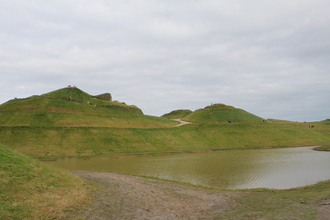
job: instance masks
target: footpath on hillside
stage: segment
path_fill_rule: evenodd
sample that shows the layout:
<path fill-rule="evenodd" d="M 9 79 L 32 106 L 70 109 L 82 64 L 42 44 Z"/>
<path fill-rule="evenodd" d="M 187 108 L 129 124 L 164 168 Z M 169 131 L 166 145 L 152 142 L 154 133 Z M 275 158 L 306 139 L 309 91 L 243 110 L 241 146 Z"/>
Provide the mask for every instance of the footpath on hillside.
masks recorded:
<path fill-rule="evenodd" d="M 191 122 L 184 121 L 180 119 L 171 119 L 178 122 L 180 122 L 180 124 L 176 125 L 175 126 L 175 127 L 180 126 L 186 125 L 187 124 L 191 124 Z"/>

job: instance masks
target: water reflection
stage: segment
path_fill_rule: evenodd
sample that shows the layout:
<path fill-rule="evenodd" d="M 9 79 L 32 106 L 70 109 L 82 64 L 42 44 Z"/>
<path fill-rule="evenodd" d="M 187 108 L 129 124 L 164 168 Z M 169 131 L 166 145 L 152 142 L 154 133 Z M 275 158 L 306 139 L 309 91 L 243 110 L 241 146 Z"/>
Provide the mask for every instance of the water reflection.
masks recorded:
<path fill-rule="evenodd" d="M 322 180 L 330 179 L 330 152 L 325 152 L 313 151 L 310 146 L 301 148 L 272 149 L 254 150 L 232 150 L 207 153 L 189 154 L 183 154 L 167 156 L 144 157 L 116 159 L 97 158 L 85 160 L 73 159 L 58 161 L 53 161 L 48 163 L 68 169 L 77 169 L 107 171 L 149 176 L 207 186 L 213 186 L 223 188 L 235 189 L 250 188 L 261 188 L 259 187 L 281 189 L 302 186 L 312 184 Z"/>

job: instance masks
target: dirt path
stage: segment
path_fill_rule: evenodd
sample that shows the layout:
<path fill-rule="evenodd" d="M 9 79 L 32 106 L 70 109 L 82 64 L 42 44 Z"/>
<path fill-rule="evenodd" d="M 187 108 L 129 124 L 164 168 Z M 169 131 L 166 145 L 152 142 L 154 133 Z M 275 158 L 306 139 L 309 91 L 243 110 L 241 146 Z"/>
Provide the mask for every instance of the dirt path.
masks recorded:
<path fill-rule="evenodd" d="M 180 219 L 212 219 L 220 212 L 235 205 L 234 201 L 235 197 L 242 194 L 242 192 L 232 192 L 202 189 L 166 181 L 162 181 L 120 174 L 104 172 L 80 171 L 70 171 L 74 174 L 86 179 L 94 184 L 98 189 L 95 193 L 92 204 L 85 210 L 77 216 L 84 219 L 153 219 L 157 220 Z"/>
<path fill-rule="evenodd" d="M 183 121 L 180 119 L 171 119 L 175 121 L 180 122 L 180 124 L 178 125 L 174 125 L 177 126 L 175 127 L 180 126 L 188 124 L 191 124 L 191 122 Z"/>

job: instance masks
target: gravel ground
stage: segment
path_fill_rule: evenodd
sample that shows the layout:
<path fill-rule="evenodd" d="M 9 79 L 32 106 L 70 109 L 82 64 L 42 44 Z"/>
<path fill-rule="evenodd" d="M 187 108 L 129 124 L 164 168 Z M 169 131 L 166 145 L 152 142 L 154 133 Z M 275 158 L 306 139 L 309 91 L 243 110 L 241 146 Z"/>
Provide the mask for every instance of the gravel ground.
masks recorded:
<path fill-rule="evenodd" d="M 117 220 L 126 219 L 169 220 L 179 219 L 181 220 L 210 219 L 219 219 L 216 217 L 225 210 L 232 208 L 236 205 L 235 199 L 239 196 L 244 196 L 249 192 L 235 191 L 226 191 L 203 189 L 167 181 L 156 180 L 121 174 L 106 172 L 101 172 L 78 170 L 71 170 L 72 173 L 85 179 L 95 187 L 92 203 L 79 213 L 75 213 L 72 219 L 83 219 L 87 220 L 102 219 L 106 220 L 113 219 Z M 324 199 L 311 204 L 320 212 L 315 220 L 326 220 L 330 219 L 330 199 Z M 284 215 L 282 219 L 288 219 Z"/>
<path fill-rule="evenodd" d="M 171 182 L 144 178 L 114 173 L 104 172 L 80 171 L 70 171 L 74 174 L 86 179 L 94 184 L 98 190 L 95 193 L 92 204 L 82 212 L 75 216 L 78 219 L 152 219 L 158 220 L 179 219 L 212 219 L 220 212 L 235 205 L 234 198 L 243 192 L 231 192 L 205 189 L 188 186 Z"/>

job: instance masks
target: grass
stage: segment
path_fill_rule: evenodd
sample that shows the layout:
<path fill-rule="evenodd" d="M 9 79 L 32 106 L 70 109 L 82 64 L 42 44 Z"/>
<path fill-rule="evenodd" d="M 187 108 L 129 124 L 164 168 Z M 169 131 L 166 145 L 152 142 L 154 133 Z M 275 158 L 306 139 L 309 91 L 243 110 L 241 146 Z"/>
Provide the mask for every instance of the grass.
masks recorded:
<path fill-rule="evenodd" d="M 314 150 L 323 151 L 330 151 L 330 145 L 321 145 L 321 146 L 313 148 Z"/>
<path fill-rule="evenodd" d="M 32 158 L 14 152 L 5 147 L 0 145 L 0 219 L 58 219 L 66 217 L 75 210 L 82 207 L 82 205 L 88 201 L 89 190 L 83 180 L 73 175 L 66 171 L 47 165 Z"/>
<path fill-rule="evenodd" d="M 315 128 L 309 128 L 305 123 L 300 123 L 270 124 L 266 123 L 252 124 L 237 123 L 235 124 L 192 124 L 179 127 L 165 128 L 117 128 L 95 127 L 42 127 L 34 126 L 24 127 L 19 126 L 15 127 L 8 127 L 4 126 L 0 127 L 0 137 L 1 143 L 19 152 L 32 156 L 58 156 L 81 155 L 93 155 L 156 152 L 209 149 L 236 148 L 267 148 L 285 146 L 295 146 L 318 145 L 330 143 L 330 127 L 321 123 L 315 124 Z"/>
<path fill-rule="evenodd" d="M 211 124 L 228 123 L 229 121 L 232 123 L 244 123 L 242 122 L 249 123 L 262 123 L 264 119 L 243 110 L 222 104 L 214 104 L 201 109 L 199 109 L 190 114 L 183 118 L 183 120 L 186 120 L 191 122 Z"/>
<path fill-rule="evenodd" d="M 173 119 L 178 119 L 183 118 L 187 116 L 193 112 L 190 110 L 173 110 L 175 111 L 171 111 L 170 113 L 165 114 L 161 116 L 162 118 Z"/>
<path fill-rule="evenodd" d="M 177 123 L 170 120 L 152 116 L 143 115 L 138 108 L 119 103 L 100 100 L 95 99 L 94 102 L 97 105 L 90 105 L 86 102 L 71 102 L 66 100 L 49 98 L 37 96 L 34 96 L 26 99 L 12 100 L 0 106 L 0 125 L 5 126 L 42 126 L 51 127 L 58 126 L 81 127 L 131 127 L 143 128 L 166 127 L 174 126 Z"/>
<path fill-rule="evenodd" d="M 302 219 L 306 220 L 311 219 L 315 219 L 319 211 L 318 209 L 325 204 L 330 197 L 330 181 L 323 181 L 314 185 L 286 190 L 271 190 L 265 189 L 245 190 L 246 194 L 240 197 L 237 197 L 236 201 L 237 205 L 231 209 L 226 210 L 221 214 L 218 215 L 215 219 L 258 219 L 294 219 L 298 220 Z"/>

